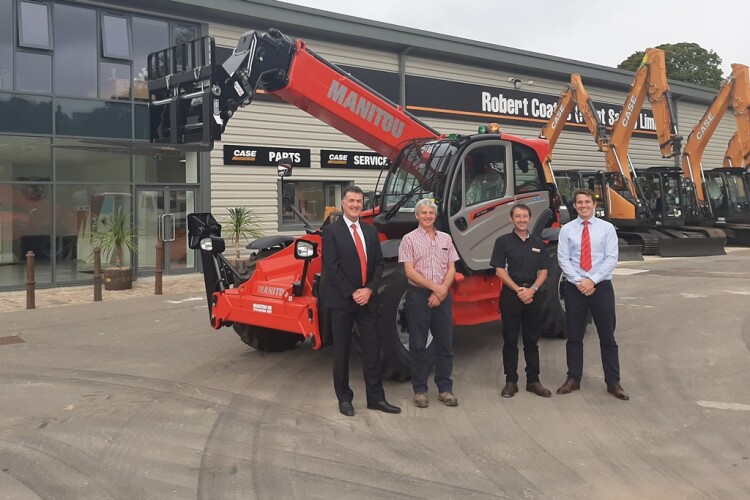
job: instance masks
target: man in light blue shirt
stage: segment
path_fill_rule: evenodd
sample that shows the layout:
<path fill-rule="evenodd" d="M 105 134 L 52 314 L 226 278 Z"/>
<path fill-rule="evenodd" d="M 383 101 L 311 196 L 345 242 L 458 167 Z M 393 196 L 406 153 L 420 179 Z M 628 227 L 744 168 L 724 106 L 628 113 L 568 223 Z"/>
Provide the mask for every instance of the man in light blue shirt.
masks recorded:
<path fill-rule="evenodd" d="M 574 205 L 578 213 L 578 218 L 564 225 L 559 234 L 558 249 L 558 260 L 563 274 L 567 280 L 564 290 L 564 297 L 566 309 L 568 337 L 566 348 L 568 370 L 566 382 L 557 390 L 557 394 L 568 394 L 579 389 L 583 370 L 583 340 L 589 313 L 592 317 L 598 333 L 603 367 L 608 392 L 620 400 L 629 400 L 628 396 L 620 385 L 619 354 L 614 335 L 616 320 L 614 291 L 610 280 L 618 260 L 618 240 L 615 228 L 611 223 L 594 217 L 595 202 L 593 190 L 581 189 L 574 192 Z"/>

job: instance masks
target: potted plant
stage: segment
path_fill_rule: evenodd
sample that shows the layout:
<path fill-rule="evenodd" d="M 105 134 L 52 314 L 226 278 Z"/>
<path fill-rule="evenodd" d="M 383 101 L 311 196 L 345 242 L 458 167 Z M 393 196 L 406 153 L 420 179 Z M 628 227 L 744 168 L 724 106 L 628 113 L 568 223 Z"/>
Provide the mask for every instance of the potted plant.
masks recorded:
<path fill-rule="evenodd" d="M 231 265 L 240 272 L 243 273 L 247 271 L 247 262 L 241 257 L 240 250 L 240 239 L 244 237 L 247 242 L 248 237 L 258 238 L 262 236 L 262 232 L 259 228 L 257 218 L 251 209 L 244 207 L 227 208 L 228 213 L 223 229 L 225 237 L 229 239 L 233 242 L 235 251 L 235 258 L 229 260 Z"/>
<path fill-rule="evenodd" d="M 138 250 L 133 238 L 135 234 L 130 224 L 130 216 L 119 206 L 109 217 L 102 218 L 99 222 L 97 230 L 91 235 L 95 245 L 101 247 L 102 261 L 110 264 L 103 269 L 105 290 L 122 290 L 132 288 L 132 267 L 123 265 L 123 249 L 136 254 Z"/>

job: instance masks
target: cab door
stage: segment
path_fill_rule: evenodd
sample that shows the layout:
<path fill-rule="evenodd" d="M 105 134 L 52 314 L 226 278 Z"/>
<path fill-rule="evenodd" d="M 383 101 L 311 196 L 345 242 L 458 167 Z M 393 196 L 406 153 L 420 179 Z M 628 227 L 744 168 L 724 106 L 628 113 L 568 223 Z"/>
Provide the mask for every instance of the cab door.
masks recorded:
<path fill-rule="evenodd" d="M 509 214 L 515 202 L 524 203 L 530 207 L 532 214 L 540 214 L 549 207 L 549 198 L 540 163 L 532 149 L 503 140 L 488 140 L 472 144 L 463 151 L 453 177 L 450 192 L 448 222 L 449 230 L 461 259 L 469 269 L 476 271 L 491 269 L 489 263 L 496 238 L 513 230 Z"/>

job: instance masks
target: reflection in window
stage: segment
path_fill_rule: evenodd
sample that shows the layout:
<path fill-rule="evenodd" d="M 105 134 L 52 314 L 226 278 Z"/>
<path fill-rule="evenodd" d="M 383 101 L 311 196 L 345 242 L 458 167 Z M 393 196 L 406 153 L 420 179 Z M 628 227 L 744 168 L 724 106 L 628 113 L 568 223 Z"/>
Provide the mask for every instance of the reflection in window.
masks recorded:
<path fill-rule="evenodd" d="M 51 48 L 50 24 L 49 15 L 49 8 L 47 4 L 32 2 L 20 2 L 19 7 L 19 45 L 27 47 L 49 49 Z"/>
<path fill-rule="evenodd" d="M 52 60 L 51 55 L 18 51 L 16 54 L 16 80 L 15 84 L 17 90 L 25 92 L 48 94 L 52 94 Z"/>
<path fill-rule="evenodd" d="M 192 178 L 188 178 L 184 153 L 180 155 L 167 156 L 165 155 L 134 155 L 135 169 L 135 182 L 140 183 L 184 183 L 197 182 L 197 179 Z"/>
<path fill-rule="evenodd" d="M 40 96 L 16 94 L 0 94 L 0 117 L 6 117 L 0 120 L 0 132 L 47 134 L 52 134 L 52 98 L 47 96 Z"/>
<path fill-rule="evenodd" d="M 61 135 L 97 137 L 131 138 L 131 105 L 124 103 L 89 101 L 70 99 L 56 99 L 56 132 Z"/>
<path fill-rule="evenodd" d="M 2 153 L 0 157 L 0 182 L 32 182 L 49 181 L 52 177 L 52 156 L 49 139 L 15 136 L 4 136 L 2 142 Z M 4 203 L 5 198 L 0 195 L 0 206 Z"/>
<path fill-rule="evenodd" d="M 131 55 L 130 45 L 130 31 L 128 25 L 128 19 L 124 17 L 108 15 L 102 15 L 102 49 L 104 57 L 123 59 L 130 59 Z"/>
<path fill-rule="evenodd" d="M 106 99 L 129 100 L 131 87 L 131 70 L 129 65 L 110 63 L 101 61 L 99 70 L 100 78 L 99 97 Z"/>
<path fill-rule="evenodd" d="M 55 20 L 54 26 L 55 44 L 54 90 L 56 95 L 64 95 L 97 98 L 97 40 L 96 14 L 94 10 L 59 4 L 55 4 L 54 8 Z"/>
<path fill-rule="evenodd" d="M 282 196 L 295 205 L 307 220 L 314 224 L 321 224 L 332 210 L 340 210 L 340 202 L 345 184 L 339 183 L 316 181 L 298 181 L 290 182 L 284 181 L 282 185 Z M 294 213 L 286 201 L 282 203 L 281 216 L 281 225 L 298 225 L 303 223 Z"/>
<path fill-rule="evenodd" d="M 169 26 L 167 22 L 133 16 L 132 21 L 133 59 L 133 95 L 136 100 L 148 100 L 147 73 L 147 56 L 151 52 L 163 49 L 170 46 Z"/>
<path fill-rule="evenodd" d="M 129 185 L 68 185 L 56 186 L 56 226 L 57 238 L 63 245 L 56 251 L 57 267 L 56 282 L 60 283 L 89 279 L 93 270 L 93 250 L 96 245 L 95 235 L 97 231 L 103 231 L 107 220 L 116 210 L 121 209 L 132 218 L 133 208 Z M 123 265 L 130 265 L 132 257 L 126 248 L 123 252 Z M 102 254 L 102 266 L 108 265 L 111 256 Z"/>
<path fill-rule="evenodd" d="M 13 37 L 13 20 L 12 11 L 13 5 L 12 0 L 0 0 L 0 90 L 12 90 L 13 86 L 13 48 L 14 44 Z"/>
<path fill-rule="evenodd" d="M 48 179 L 37 179 L 29 175 L 23 183 L 0 183 L 0 257 L 0 287 L 17 287 L 25 282 L 25 268 L 26 254 L 30 251 L 35 253 L 35 279 L 38 284 L 51 283 L 51 257 L 54 253 L 52 238 L 52 199 L 52 189 Z"/>
<path fill-rule="evenodd" d="M 55 163 L 56 173 L 56 180 L 64 182 L 119 182 L 128 183 L 130 179 L 131 166 L 130 155 L 110 153 L 103 151 L 94 151 L 82 149 L 76 149 L 72 143 L 68 145 L 64 140 L 55 143 L 56 157 Z"/>

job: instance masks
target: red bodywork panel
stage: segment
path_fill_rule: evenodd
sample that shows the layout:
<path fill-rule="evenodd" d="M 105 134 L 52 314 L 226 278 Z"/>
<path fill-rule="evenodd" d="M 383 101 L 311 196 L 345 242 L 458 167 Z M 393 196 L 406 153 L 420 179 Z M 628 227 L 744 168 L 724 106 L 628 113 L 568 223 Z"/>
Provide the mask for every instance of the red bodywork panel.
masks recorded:
<path fill-rule="evenodd" d="M 410 140 L 437 137 L 438 135 L 405 112 L 402 107 L 394 105 L 320 60 L 307 50 L 305 42 L 296 40 L 297 50 L 289 72 L 287 86 L 280 90 L 268 92 L 284 101 L 294 105 L 393 161 L 401 149 L 401 145 Z"/>

